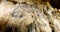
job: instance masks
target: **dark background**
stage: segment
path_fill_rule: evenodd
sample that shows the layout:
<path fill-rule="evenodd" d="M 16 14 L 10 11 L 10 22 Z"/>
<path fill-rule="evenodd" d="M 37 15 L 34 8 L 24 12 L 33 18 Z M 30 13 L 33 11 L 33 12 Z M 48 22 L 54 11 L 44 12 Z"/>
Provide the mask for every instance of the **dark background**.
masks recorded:
<path fill-rule="evenodd" d="M 60 0 L 50 0 L 50 3 L 53 8 L 55 8 L 60 9 Z"/>

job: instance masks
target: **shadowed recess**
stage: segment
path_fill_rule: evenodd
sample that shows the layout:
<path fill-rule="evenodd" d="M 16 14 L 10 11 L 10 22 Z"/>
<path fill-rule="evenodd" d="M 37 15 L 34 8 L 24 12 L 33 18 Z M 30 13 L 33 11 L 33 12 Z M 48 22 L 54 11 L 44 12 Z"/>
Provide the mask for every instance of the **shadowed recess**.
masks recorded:
<path fill-rule="evenodd" d="M 53 8 L 55 8 L 60 9 L 60 0 L 50 0 L 50 3 Z"/>

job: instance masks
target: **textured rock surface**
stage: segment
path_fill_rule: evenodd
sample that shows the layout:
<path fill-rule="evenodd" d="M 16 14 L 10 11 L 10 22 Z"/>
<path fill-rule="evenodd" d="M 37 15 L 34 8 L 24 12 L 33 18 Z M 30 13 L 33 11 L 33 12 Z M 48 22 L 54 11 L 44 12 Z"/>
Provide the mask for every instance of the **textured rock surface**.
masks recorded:
<path fill-rule="evenodd" d="M 38 5 L 33 5 L 24 3 L 26 2 L 22 3 L 18 3 L 14 5 L 13 3 L 6 1 L 3 2 L 3 0 L 0 4 L 0 32 L 60 32 L 60 11 L 54 8 L 52 8 L 49 4 L 48 2 L 47 5 L 39 3 L 41 4 Z"/>

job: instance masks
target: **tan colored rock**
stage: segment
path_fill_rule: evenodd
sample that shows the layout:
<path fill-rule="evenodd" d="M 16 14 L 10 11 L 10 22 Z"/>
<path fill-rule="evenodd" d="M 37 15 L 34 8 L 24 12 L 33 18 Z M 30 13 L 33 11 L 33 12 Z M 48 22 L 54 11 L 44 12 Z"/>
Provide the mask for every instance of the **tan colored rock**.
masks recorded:
<path fill-rule="evenodd" d="M 37 1 L 32 0 L 34 1 L 30 0 L 10 0 L 10 1 L 9 3 L 9 0 L 8 1 L 4 0 L 6 1 L 2 1 L 0 4 L 0 31 L 5 32 L 60 32 L 60 11 L 59 10 L 52 7 L 49 2 L 45 2 L 45 3 L 41 1 L 41 0 L 35 0 Z M 13 4 L 13 2 L 10 2 L 12 1 L 16 1 L 17 3 L 18 4 Z M 40 1 L 40 3 L 38 2 Z M 21 3 L 19 3 L 20 1 Z M 22 3 L 23 1 L 24 3 Z M 44 1 L 45 0 L 43 0 L 43 1 Z M 47 0 L 47 1 L 48 1 L 49 0 Z M 27 3 L 25 3 L 25 2 L 26 2 Z M 41 3 L 42 2 L 42 5 Z M 32 4 L 31 5 L 31 3 L 32 3 Z M 37 3 L 37 4 L 36 5 L 36 3 Z M 34 4 L 34 5 L 33 6 L 33 4 Z"/>

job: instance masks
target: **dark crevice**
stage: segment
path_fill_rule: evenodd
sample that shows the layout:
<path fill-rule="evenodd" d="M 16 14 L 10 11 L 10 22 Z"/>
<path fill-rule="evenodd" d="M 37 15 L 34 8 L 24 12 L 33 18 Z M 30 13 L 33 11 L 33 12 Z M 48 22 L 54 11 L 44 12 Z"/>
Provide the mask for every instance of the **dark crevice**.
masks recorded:
<path fill-rule="evenodd" d="M 29 26 L 28 24 L 28 32 L 32 32 L 33 27 L 31 23 Z"/>
<path fill-rule="evenodd" d="M 60 9 L 60 0 L 50 0 L 50 3 L 53 8 L 55 8 Z"/>
<path fill-rule="evenodd" d="M 53 28 L 52 31 L 53 32 L 54 32 Z"/>
<path fill-rule="evenodd" d="M 13 26 L 9 27 L 11 26 L 7 26 L 5 29 L 5 32 L 19 32 L 17 28 L 18 27 Z"/>
<path fill-rule="evenodd" d="M 14 5 L 15 4 L 18 3 L 16 1 L 12 1 Z"/>
<path fill-rule="evenodd" d="M 22 2 L 21 4 L 26 4 L 26 2 Z"/>
<path fill-rule="evenodd" d="M 50 22 L 49 23 L 50 27 L 52 30 L 52 32 L 55 32 L 54 29 L 53 25 L 55 25 Z"/>
<path fill-rule="evenodd" d="M 7 27 L 5 30 L 5 32 L 12 32 L 12 27 Z"/>
<path fill-rule="evenodd" d="M 14 4 L 18 3 L 17 2 L 17 1 L 10 0 L 6 0 L 13 3 Z"/>

